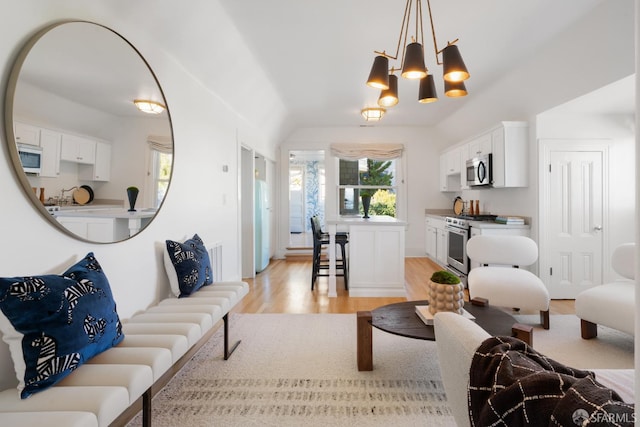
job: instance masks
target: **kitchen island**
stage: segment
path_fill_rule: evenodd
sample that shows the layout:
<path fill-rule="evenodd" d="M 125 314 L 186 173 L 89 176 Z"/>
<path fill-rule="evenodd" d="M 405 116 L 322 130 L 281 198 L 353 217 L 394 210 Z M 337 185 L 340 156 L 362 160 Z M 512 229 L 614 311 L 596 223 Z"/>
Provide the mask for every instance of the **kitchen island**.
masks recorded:
<path fill-rule="evenodd" d="M 327 231 L 330 237 L 329 250 L 329 297 L 336 297 L 336 256 L 335 237 L 336 231 L 347 231 L 349 235 L 348 251 L 349 255 L 349 296 L 356 297 L 405 297 L 404 263 L 406 222 L 388 216 L 380 215 L 365 219 L 359 216 L 344 216 L 325 219 Z"/>
<path fill-rule="evenodd" d="M 156 213 L 156 209 L 144 209 L 131 212 L 124 208 L 77 208 L 59 210 L 54 213 L 56 220 L 68 230 L 82 238 L 96 242 L 110 243 L 118 241 L 124 240 L 136 234 L 150 222 Z"/>

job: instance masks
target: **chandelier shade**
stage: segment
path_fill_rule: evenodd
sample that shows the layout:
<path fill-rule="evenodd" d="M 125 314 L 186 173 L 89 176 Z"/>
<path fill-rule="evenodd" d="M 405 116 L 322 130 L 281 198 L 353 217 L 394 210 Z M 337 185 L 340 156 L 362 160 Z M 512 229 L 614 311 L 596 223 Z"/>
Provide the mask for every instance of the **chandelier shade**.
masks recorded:
<path fill-rule="evenodd" d="M 438 99 L 433 75 L 429 74 L 426 77 L 420 80 L 418 102 L 423 103 L 431 103 L 437 101 Z"/>
<path fill-rule="evenodd" d="M 466 80 L 470 77 L 459 50 L 458 46 L 450 44 L 442 50 L 443 63 L 443 78 L 447 81 L 456 82 Z"/>
<path fill-rule="evenodd" d="M 406 54 L 403 62 L 402 77 L 409 79 L 421 79 L 426 77 L 427 73 L 424 60 L 424 53 L 422 45 L 417 42 L 413 42 L 406 46 Z"/>
<path fill-rule="evenodd" d="M 379 106 L 384 107 L 391 107 L 397 104 L 399 100 L 398 97 L 398 77 L 392 74 L 388 75 L 389 81 L 389 89 L 382 90 L 379 98 L 377 102 Z"/>
<path fill-rule="evenodd" d="M 446 79 L 444 83 L 445 91 L 445 95 L 449 97 L 462 97 L 467 95 L 467 90 L 464 81 L 454 82 L 446 81 Z"/>
<path fill-rule="evenodd" d="M 374 60 L 367 82 L 367 85 L 375 88 L 384 90 L 389 89 L 389 80 L 388 76 L 389 66 L 389 61 L 387 57 L 382 55 L 378 55 Z"/>

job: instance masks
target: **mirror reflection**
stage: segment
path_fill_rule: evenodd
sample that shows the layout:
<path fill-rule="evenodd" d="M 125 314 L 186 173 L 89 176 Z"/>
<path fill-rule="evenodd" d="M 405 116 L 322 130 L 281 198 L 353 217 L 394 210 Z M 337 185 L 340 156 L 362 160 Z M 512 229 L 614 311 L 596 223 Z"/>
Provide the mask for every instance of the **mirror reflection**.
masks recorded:
<path fill-rule="evenodd" d="M 169 186 L 172 169 L 173 145 L 171 123 L 162 92 L 147 63 L 127 41 L 111 30 L 98 24 L 74 21 L 57 24 L 42 31 L 31 39 L 20 54 L 12 71 L 7 91 L 5 124 L 9 148 L 18 177 L 33 204 L 52 224 L 82 240 L 104 243 L 124 240 L 139 232 L 150 223 L 163 201 Z M 151 106 L 154 111 L 144 112 L 136 107 L 134 101 L 142 101 L 141 106 Z"/>

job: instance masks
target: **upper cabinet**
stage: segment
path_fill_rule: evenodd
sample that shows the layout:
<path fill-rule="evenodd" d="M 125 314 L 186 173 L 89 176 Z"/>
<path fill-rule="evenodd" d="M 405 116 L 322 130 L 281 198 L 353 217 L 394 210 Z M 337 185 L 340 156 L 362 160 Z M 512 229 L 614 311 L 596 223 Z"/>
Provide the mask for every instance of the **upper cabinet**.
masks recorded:
<path fill-rule="evenodd" d="M 506 121 L 493 128 L 441 154 L 440 165 L 440 191 L 457 191 L 469 189 L 466 183 L 466 161 L 481 155 L 492 154 L 493 188 L 524 187 L 528 186 L 528 165 L 527 160 L 528 142 L 528 126 L 526 122 L 512 121 Z M 457 158 L 457 169 L 453 166 L 454 158 Z"/>
<path fill-rule="evenodd" d="M 508 187 L 528 187 L 528 171 L 527 154 L 528 146 L 527 141 L 528 127 L 526 123 L 522 122 L 503 122 L 502 125 L 494 129 L 491 133 L 492 146 L 493 180 L 493 187 L 497 188 Z"/>
<path fill-rule="evenodd" d="M 78 163 L 78 179 L 92 181 L 110 181 L 112 147 L 110 143 L 87 137 L 69 134 L 62 131 L 53 130 L 19 122 L 14 122 L 14 130 L 15 138 L 18 143 L 38 146 L 42 147 L 42 153 L 40 177 L 60 177 L 60 161 Z"/>
<path fill-rule="evenodd" d="M 15 139 L 17 144 L 27 144 L 32 145 L 39 146 L 40 134 L 40 128 L 27 124 L 16 122 L 15 121 L 14 126 Z"/>
<path fill-rule="evenodd" d="M 94 164 L 86 165 L 79 165 L 78 174 L 78 178 L 82 180 L 101 181 L 110 181 L 111 159 L 111 145 L 104 142 L 96 141 L 95 146 L 95 160 Z"/>
<path fill-rule="evenodd" d="M 489 132 L 478 137 L 472 140 L 466 144 L 468 148 L 468 152 L 469 158 L 464 161 L 472 158 L 492 153 L 492 134 Z"/>
<path fill-rule="evenodd" d="M 93 140 L 75 135 L 63 134 L 61 150 L 61 160 L 86 164 L 95 164 L 96 146 L 96 142 Z"/>
<path fill-rule="evenodd" d="M 60 173 L 60 158 L 62 133 L 46 129 L 40 129 L 40 144 L 43 153 L 42 156 L 40 177 L 58 177 Z"/>
<path fill-rule="evenodd" d="M 440 191 L 455 191 L 459 190 L 460 186 L 461 160 L 461 151 L 460 147 L 456 147 L 441 154 L 440 159 Z"/>

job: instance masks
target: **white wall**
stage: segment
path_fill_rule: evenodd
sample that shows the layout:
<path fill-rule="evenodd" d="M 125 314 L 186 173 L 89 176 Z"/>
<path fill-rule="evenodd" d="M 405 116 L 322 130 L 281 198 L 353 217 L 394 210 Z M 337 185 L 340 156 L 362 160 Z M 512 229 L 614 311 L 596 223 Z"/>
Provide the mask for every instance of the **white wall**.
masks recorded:
<path fill-rule="evenodd" d="M 0 275 L 7 276 L 60 272 L 90 251 L 94 251 L 109 277 L 121 316 L 126 318 L 151 304 L 169 290 L 161 261 L 160 251 L 165 239 L 182 239 L 198 232 L 205 242 L 222 241 L 224 248 L 222 278 L 230 280 L 240 278 L 240 263 L 238 257 L 238 149 L 237 134 L 244 135 L 246 142 L 273 156 L 275 144 L 246 119 L 248 115 L 237 112 L 210 89 L 205 89 L 194 76 L 163 49 L 163 45 L 134 19 L 158 6 L 155 1 L 93 3 L 77 0 L 58 0 L 45 7 L 38 0 L 29 0 L 18 3 L 2 0 L 0 6 L 5 12 L 0 19 L 0 54 L 3 98 L 13 59 L 25 41 L 38 29 L 56 20 L 72 18 L 84 19 L 105 25 L 121 33 L 140 51 L 156 74 L 170 106 L 175 142 L 175 160 L 172 183 L 163 207 L 152 224 L 135 238 L 122 243 L 102 245 L 85 243 L 62 234 L 39 216 L 19 186 L 5 144 L 0 148 L 0 176 L 3 209 L 0 213 L 3 243 L 0 253 Z M 212 55 L 216 49 L 226 49 L 223 43 L 237 42 L 241 37 L 230 30 L 226 38 L 209 46 Z M 218 12 L 215 19 L 224 27 L 226 17 Z M 249 50 L 235 49 L 239 59 Z M 180 43 L 190 43 L 190 39 L 182 37 Z M 228 165 L 228 172 L 223 172 L 223 165 Z M 211 8 L 211 2 L 200 2 Z"/>

